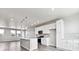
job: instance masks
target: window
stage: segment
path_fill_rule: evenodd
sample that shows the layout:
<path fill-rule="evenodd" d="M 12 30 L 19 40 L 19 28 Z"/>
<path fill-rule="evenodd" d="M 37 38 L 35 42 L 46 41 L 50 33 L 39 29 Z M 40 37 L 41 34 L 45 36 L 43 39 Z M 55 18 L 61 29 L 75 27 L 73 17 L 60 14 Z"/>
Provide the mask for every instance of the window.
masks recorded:
<path fill-rule="evenodd" d="M 0 34 L 4 34 L 4 29 L 0 29 Z"/>
<path fill-rule="evenodd" d="M 21 34 L 21 31 L 17 31 L 17 34 Z"/>
<path fill-rule="evenodd" d="M 27 32 L 26 30 L 25 32 L 25 37 L 26 37 L 28 33 Z"/>
<path fill-rule="evenodd" d="M 11 30 L 11 33 L 14 34 L 15 34 L 15 30 Z"/>
<path fill-rule="evenodd" d="M 16 31 L 15 30 L 11 30 L 11 35 L 14 36 L 16 35 Z"/>
<path fill-rule="evenodd" d="M 22 37 L 24 37 L 24 31 L 22 31 Z"/>
<path fill-rule="evenodd" d="M 17 37 L 21 37 L 21 31 L 17 31 Z"/>

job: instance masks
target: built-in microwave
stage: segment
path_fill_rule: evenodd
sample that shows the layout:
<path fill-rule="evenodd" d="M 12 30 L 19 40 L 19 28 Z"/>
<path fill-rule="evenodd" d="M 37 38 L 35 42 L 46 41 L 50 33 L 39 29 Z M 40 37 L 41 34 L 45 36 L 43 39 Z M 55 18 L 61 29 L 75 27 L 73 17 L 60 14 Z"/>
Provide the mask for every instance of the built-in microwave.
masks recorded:
<path fill-rule="evenodd" d="M 37 32 L 39 33 L 37 34 L 43 34 L 43 31 L 41 30 Z"/>

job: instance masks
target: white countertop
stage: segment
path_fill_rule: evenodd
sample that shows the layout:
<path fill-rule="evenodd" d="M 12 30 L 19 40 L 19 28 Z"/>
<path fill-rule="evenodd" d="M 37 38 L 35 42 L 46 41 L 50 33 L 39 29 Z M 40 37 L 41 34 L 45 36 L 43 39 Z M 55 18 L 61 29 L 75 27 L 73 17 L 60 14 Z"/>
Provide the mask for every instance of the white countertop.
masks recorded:
<path fill-rule="evenodd" d="M 19 41 L 21 40 L 0 40 L 0 42 L 12 42 Z"/>
<path fill-rule="evenodd" d="M 34 39 L 38 39 L 36 38 L 19 38 L 22 39 L 29 40 Z"/>
<path fill-rule="evenodd" d="M 13 41 L 20 41 L 20 38 L 14 37 L 0 37 L 0 42 L 4 42 L 8 41 L 12 42 Z"/>

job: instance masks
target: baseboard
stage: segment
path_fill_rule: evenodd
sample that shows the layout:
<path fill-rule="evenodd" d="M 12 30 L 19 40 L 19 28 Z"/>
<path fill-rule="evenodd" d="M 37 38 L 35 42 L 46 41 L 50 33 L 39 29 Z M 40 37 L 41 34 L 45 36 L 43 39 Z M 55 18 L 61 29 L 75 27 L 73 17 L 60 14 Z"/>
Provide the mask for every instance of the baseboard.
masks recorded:
<path fill-rule="evenodd" d="M 65 48 L 56 47 L 59 49 L 63 51 L 71 51 L 73 50 L 63 49 Z"/>

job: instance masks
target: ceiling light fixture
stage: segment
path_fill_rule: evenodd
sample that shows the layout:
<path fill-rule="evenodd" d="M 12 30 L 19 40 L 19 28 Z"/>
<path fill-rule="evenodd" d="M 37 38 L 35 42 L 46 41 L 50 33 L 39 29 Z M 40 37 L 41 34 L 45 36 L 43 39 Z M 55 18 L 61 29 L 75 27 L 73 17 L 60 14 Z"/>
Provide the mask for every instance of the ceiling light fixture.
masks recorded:
<path fill-rule="evenodd" d="M 9 19 L 12 21 L 15 19 L 13 18 Z"/>

